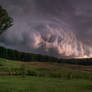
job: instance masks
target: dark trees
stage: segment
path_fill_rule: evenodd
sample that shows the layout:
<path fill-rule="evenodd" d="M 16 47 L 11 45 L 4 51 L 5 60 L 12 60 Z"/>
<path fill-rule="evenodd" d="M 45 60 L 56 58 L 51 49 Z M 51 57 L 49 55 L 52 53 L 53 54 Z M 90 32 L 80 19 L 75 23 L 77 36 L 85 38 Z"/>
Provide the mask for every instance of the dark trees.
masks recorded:
<path fill-rule="evenodd" d="M 13 19 L 10 17 L 9 16 L 6 10 L 4 9 L 0 6 L 0 35 L 2 33 L 10 27 L 12 26 Z"/>

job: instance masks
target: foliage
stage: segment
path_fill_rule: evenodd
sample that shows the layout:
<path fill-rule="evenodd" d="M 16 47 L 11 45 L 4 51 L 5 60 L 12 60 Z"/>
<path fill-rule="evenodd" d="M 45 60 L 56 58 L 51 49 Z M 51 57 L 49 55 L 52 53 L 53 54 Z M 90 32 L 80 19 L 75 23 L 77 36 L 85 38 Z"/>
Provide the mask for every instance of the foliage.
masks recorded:
<path fill-rule="evenodd" d="M 38 54 L 27 53 L 21 52 L 15 50 L 9 49 L 3 48 L 5 47 L 0 47 L 0 57 L 13 60 L 18 60 L 26 62 L 27 61 L 35 61 L 46 62 L 50 61 L 54 62 L 58 61 L 58 59 L 54 57 L 47 56 Z"/>
<path fill-rule="evenodd" d="M 55 57 L 43 55 L 37 54 L 28 53 L 20 52 L 16 50 L 6 48 L 2 47 L 0 47 L 0 57 L 3 58 L 9 59 L 12 60 L 17 60 L 27 62 L 35 61 L 33 62 L 37 61 L 42 62 L 52 62 L 50 63 L 55 62 L 64 64 L 65 63 L 79 65 L 83 65 L 87 66 L 90 65 L 88 66 L 92 65 L 92 61 L 91 63 L 92 59 L 91 58 L 89 59 L 60 59 Z"/>
<path fill-rule="evenodd" d="M 6 10 L 4 9 L 0 6 L 0 35 L 2 33 L 10 27 L 12 26 L 13 19 L 10 17 L 9 16 Z"/>

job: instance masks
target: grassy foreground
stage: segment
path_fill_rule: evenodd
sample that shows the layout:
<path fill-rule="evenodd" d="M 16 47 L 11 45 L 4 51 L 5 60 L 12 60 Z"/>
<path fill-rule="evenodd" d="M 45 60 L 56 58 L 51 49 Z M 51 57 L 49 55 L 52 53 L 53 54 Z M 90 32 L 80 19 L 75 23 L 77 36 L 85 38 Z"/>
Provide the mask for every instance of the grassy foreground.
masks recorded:
<path fill-rule="evenodd" d="M 70 80 L 62 79 L 52 78 L 36 77 L 29 77 L 27 76 L 26 78 L 22 78 L 17 76 L 18 77 L 12 76 L 3 76 L 5 77 L 0 77 L 0 92 L 92 92 L 92 81 L 79 79 L 78 80 L 74 79 Z"/>
<path fill-rule="evenodd" d="M 92 75 L 91 70 L 92 72 L 92 66 L 82 66 L 74 65 L 64 64 L 40 62 L 23 62 L 13 61 L 5 59 L 0 59 L 0 92 L 92 92 Z"/>

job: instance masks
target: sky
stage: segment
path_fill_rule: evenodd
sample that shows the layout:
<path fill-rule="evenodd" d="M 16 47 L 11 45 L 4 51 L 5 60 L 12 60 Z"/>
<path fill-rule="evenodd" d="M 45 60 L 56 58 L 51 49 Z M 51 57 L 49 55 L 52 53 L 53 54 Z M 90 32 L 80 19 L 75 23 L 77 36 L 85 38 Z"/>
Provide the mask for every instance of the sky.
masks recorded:
<path fill-rule="evenodd" d="M 13 26 L 1 35 L 0 36 L 0 45 L 6 47 L 15 49 L 21 51 L 30 53 L 34 53 L 46 55 L 53 56 L 61 58 L 91 58 L 92 56 L 92 0 L 0 0 L 0 5 L 8 11 L 9 15 L 10 16 L 14 19 Z"/>

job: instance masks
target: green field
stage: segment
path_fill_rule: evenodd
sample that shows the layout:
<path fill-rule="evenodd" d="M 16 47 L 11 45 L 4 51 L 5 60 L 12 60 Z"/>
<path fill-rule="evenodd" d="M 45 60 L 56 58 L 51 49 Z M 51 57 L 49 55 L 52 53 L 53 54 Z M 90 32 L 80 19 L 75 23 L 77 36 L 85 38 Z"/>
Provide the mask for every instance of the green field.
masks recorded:
<path fill-rule="evenodd" d="M 80 66 L 76 65 L 62 64 L 55 63 L 37 62 L 26 62 L 13 61 L 5 59 L 0 59 L 0 92 L 92 92 L 92 76 L 91 69 L 92 71 L 92 66 Z"/>
<path fill-rule="evenodd" d="M 64 79 L 52 78 L 36 77 L 29 77 L 27 76 L 26 78 L 22 78 L 17 76 L 18 77 L 12 76 L 3 76 L 5 77 L 0 77 L 0 92 L 92 92 L 92 81 L 79 79 L 74 79 L 70 80 Z"/>

